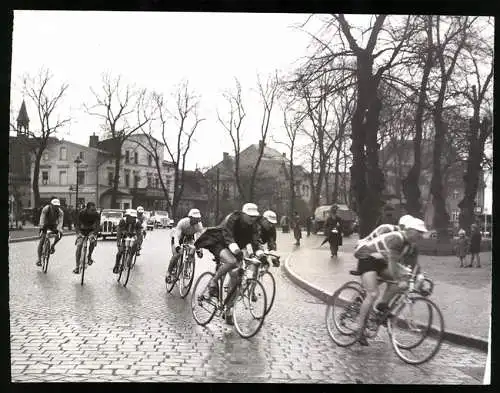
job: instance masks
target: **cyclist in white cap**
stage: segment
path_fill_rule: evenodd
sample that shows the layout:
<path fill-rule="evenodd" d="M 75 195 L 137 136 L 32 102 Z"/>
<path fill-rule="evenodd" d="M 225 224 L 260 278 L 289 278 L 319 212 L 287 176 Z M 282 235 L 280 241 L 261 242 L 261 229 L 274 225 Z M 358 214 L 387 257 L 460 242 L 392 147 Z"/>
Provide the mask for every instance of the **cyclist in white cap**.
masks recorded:
<path fill-rule="evenodd" d="M 260 259 L 265 260 L 265 257 L 260 239 L 260 226 L 258 222 L 260 215 L 257 206 L 252 203 L 245 203 L 240 211 L 236 211 L 227 216 L 219 226 L 207 229 L 198 239 L 195 243 L 196 248 L 207 248 L 216 258 L 220 258 L 222 264 L 209 282 L 209 287 L 210 295 L 214 297 L 218 296 L 217 283 L 220 278 L 225 276 L 226 272 L 230 274 L 230 280 L 228 294 L 232 291 L 237 279 L 235 270 L 238 266 L 243 257 L 243 249 L 250 244 L 255 255 Z M 231 311 L 233 299 L 229 299 L 228 306 L 228 311 L 226 314 L 226 323 L 233 324 Z"/>
<path fill-rule="evenodd" d="M 36 265 L 41 267 L 41 256 L 43 243 L 45 239 L 47 230 L 51 230 L 53 232 L 57 232 L 58 236 L 51 247 L 50 252 L 52 255 L 55 251 L 55 245 L 59 242 L 62 237 L 62 230 L 64 214 L 60 206 L 60 200 L 52 196 L 50 204 L 46 205 L 42 210 L 40 216 L 39 224 L 40 232 L 40 240 L 38 245 L 37 254 L 37 260 Z"/>
<path fill-rule="evenodd" d="M 141 251 L 142 247 L 143 240 L 146 235 L 147 225 L 146 227 L 146 222 L 144 214 L 144 209 L 142 206 L 138 206 L 136 210 L 137 212 L 137 220 L 141 225 L 143 229 L 142 230 L 138 235 L 138 237 L 137 242 L 138 240 L 137 249 L 137 256 L 139 256 Z"/>
<path fill-rule="evenodd" d="M 369 235 L 364 238 L 359 240 L 357 245 L 356 250 L 365 242 L 373 239 L 383 234 L 395 231 L 403 230 L 408 222 L 410 222 L 414 217 L 408 214 L 402 216 L 399 220 L 398 225 L 384 224 L 380 225 L 372 231 Z"/>
<path fill-rule="evenodd" d="M 132 209 L 127 209 L 125 212 L 125 216 L 120 221 L 118 225 L 117 232 L 117 245 L 118 251 L 116 256 L 115 265 L 113 269 L 114 274 L 119 274 L 120 260 L 122 255 L 124 251 L 124 245 L 122 240 L 128 235 L 138 238 L 140 233 L 142 230 L 142 226 L 137 219 L 137 214 L 136 210 Z M 133 252 L 136 252 L 137 242 L 133 246 Z"/>
<path fill-rule="evenodd" d="M 194 243 L 203 231 L 203 226 L 201 220 L 202 217 L 199 209 L 193 208 L 188 212 L 188 216 L 183 218 L 178 222 L 176 227 L 172 232 L 171 245 L 172 243 L 172 256 L 167 270 L 167 274 L 165 279 L 166 283 L 170 283 L 172 279 L 172 272 L 180 257 L 180 252 L 181 244 L 187 242 Z M 202 250 L 197 250 L 197 254 L 199 258 L 203 258 Z"/>
<path fill-rule="evenodd" d="M 376 237 L 361 244 L 355 252 L 354 255 L 358 260 L 357 272 L 361 273 L 362 284 L 366 292 L 366 296 L 361 306 L 360 313 L 360 327 L 366 318 L 368 313 L 379 294 L 378 287 L 378 277 L 381 276 L 390 280 L 397 280 L 400 275 L 400 270 L 398 267 L 398 263 L 404 260 L 406 264 L 410 258 L 414 260 L 409 262 L 415 265 L 418 254 L 416 246 L 416 242 L 427 230 L 422 219 L 413 218 L 405 220 L 405 228 L 400 230 L 389 232 Z M 388 286 L 380 302 L 377 306 L 378 311 L 382 312 L 387 309 L 387 302 L 392 296 L 397 287 L 396 285 Z M 362 334 L 359 341 L 361 345 L 368 345 L 365 336 Z"/>

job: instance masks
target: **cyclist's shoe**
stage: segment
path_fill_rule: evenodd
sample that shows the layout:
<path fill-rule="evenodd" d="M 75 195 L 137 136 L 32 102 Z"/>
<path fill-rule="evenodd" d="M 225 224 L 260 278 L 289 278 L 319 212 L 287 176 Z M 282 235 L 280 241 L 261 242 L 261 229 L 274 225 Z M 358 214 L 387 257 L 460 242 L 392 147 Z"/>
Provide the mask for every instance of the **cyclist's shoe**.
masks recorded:
<path fill-rule="evenodd" d="M 37 266 L 41 267 L 42 265 L 41 261 L 39 259 L 36 263 L 36 267 Z"/>
<path fill-rule="evenodd" d="M 119 272 L 119 265 L 115 265 L 113 269 L 113 273 L 116 274 L 120 273 Z"/>
<path fill-rule="evenodd" d="M 227 324 L 232 326 L 233 324 L 234 326 L 233 314 L 232 316 L 232 311 L 226 311 L 225 318 L 226 325 Z"/>
<path fill-rule="evenodd" d="M 55 249 L 54 246 L 51 246 L 50 250 L 50 254 L 54 254 L 55 253 Z"/>
<path fill-rule="evenodd" d="M 218 296 L 218 288 L 217 284 L 210 283 L 209 286 L 208 290 L 209 294 L 210 297 L 214 297 L 217 298 Z"/>
<path fill-rule="evenodd" d="M 87 265 L 90 266 L 95 262 L 90 258 L 89 258 L 87 262 Z"/>
<path fill-rule="evenodd" d="M 71 271 L 75 274 L 79 274 L 80 272 L 79 268 L 78 267 L 72 270 L 74 271 Z"/>
<path fill-rule="evenodd" d="M 362 334 L 358 340 L 359 344 L 362 346 L 369 346 L 369 342 L 368 344 L 366 337 L 363 335 Z"/>
<path fill-rule="evenodd" d="M 172 278 L 170 274 L 165 277 L 165 281 L 168 285 L 169 284 L 172 282 Z"/>

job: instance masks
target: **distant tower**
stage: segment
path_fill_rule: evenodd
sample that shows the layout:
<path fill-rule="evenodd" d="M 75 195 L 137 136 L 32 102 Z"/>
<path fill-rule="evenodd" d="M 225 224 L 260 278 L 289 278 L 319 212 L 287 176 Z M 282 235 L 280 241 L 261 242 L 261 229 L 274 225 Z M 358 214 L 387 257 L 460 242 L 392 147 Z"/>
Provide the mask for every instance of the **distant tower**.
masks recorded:
<path fill-rule="evenodd" d="M 27 136 L 28 135 L 29 127 L 29 120 L 24 99 L 23 99 L 22 103 L 17 120 L 17 132 L 18 136 L 23 135 Z"/>

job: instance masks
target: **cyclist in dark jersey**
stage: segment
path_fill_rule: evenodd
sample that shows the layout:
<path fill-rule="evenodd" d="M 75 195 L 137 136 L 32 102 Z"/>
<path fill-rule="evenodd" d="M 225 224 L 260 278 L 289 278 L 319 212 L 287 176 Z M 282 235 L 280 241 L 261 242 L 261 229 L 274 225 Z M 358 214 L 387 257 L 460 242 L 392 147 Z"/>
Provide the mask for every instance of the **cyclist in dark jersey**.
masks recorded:
<path fill-rule="evenodd" d="M 41 267 L 41 256 L 43 244 L 46 236 L 47 230 L 58 233 L 58 236 L 51 247 L 50 252 L 52 255 L 55 251 L 55 246 L 60 240 L 62 236 L 62 228 L 64 215 L 62 210 L 60 207 L 60 202 L 58 198 L 53 197 L 50 203 L 43 208 L 40 215 L 39 225 L 40 231 L 40 239 L 37 251 L 37 260 L 36 265 Z"/>
<path fill-rule="evenodd" d="M 119 273 L 120 260 L 125 248 L 122 240 L 128 235 L 134 236 L 137 240 L 139 235 L 142 230 L 142 225 L 137 219 L 137 214 L 136 210 L 132 209 L 127 209 L 125 213 L 125 217 L 121 219 L 118 225 L 117 234 L 117 243 L 118 251 L 116 256 L 115 265 L 113 269 L 114 275 Z M 137 241 L 133 245 L 133 252 L 136 252 L 137 248 Z"/>
<path fill-rule="evenodd" d="M 77 237 L 75 242 L 76 248 L 76 267 L 72 272 L 79 275 L 79 270 L 81 251 L 84 237 L 89 235 L 88 266 L 92 265 L 93 261 L 91 257 L 94 249 L 97 243 L 97 237 L 100 220 L 100 216 L 96 209 L 95 203 L 91 202 L 88 202 L 85 209 L 79 212 L 75 229 L 77 233 Z"/>

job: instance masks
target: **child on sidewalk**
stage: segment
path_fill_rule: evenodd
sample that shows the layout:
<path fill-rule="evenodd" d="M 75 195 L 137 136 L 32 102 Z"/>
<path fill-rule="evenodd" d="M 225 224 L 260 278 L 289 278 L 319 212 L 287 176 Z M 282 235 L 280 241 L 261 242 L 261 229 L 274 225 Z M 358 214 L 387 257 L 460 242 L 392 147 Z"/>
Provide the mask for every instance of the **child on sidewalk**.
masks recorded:
<path fill-rule="evenodd" d="M 465 230 L 461 229 L 460 229 L 458 233 L 459 237 L 456 242 L 455 248 L 456 252 L 457 255 L 460 261 L 460 268 L 466 267 L 465 264 L 465 259 L 467 255 L 467 252 L 469 248 L 469 243 Z"/>
<path fill-rule="evenodd" d="M 479 255 L 481 242 L 481 234 L 479 228 L 477 224 L 472 224 L 471 229 L 471 233 L 470 250 L 471 256 L 470 265 L 467 266 L 469 267 L 473 267 L 474 261 L 476 258 L 477 262 L 476 268 L 480 268 L 481 267 L 480 263 L 480 259 Z"/>

